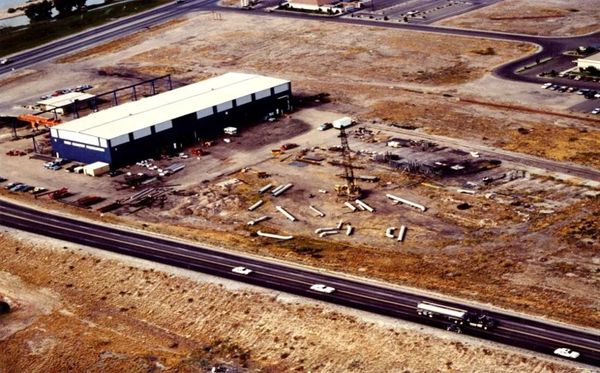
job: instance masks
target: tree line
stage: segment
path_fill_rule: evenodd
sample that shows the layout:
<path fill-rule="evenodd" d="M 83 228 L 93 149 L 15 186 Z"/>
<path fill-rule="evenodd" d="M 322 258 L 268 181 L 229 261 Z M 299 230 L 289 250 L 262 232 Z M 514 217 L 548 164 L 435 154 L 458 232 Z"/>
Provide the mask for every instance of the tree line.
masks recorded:
<path fill-rule="evenodd" d="M 72 14 L 74 12 L 79 12 L 85 9 L 86 0 L 43 0 L 43 1 L 30 4 L 25 7 L 24 10 L 25 15 L 32 21 L 38 21 L 52 19 L 52 9 L 55 9 L 58 13 L 58 17 L 61 17 Z"/>

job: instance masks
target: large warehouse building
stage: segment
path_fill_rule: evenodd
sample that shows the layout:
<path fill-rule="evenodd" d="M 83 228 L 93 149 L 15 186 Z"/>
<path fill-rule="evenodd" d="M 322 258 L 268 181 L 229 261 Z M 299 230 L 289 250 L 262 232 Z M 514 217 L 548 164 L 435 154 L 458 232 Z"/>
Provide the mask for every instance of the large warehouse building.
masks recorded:
<path fill-rule="evenodd" d="M 265 76 L 237 73 L 228 73 L 223 75 L 95 113 L 51 128 L 51 141 L 55 156 L 87 163 L 102 161 L 116 167 L 134 162 L 138 160 L 177 151 L 188 145 L 221 133 L 226 126 L 239 126 L 268 115 L 290 109 L 291 87 L 290 81 Z"/>

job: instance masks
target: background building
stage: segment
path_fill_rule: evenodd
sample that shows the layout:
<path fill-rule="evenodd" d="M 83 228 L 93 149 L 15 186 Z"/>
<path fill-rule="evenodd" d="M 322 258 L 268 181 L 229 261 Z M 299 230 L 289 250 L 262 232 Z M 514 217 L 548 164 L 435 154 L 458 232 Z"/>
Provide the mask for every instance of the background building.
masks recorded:
<path fill-rule="evenodd" d="M 37 102 L 41 109 L 45 111 L 56 110 L 56 113 L 62 115 L 66 113 L 74 112 L 74 111 L 88 107 L 90 102 L 96 95 L 80 92 L 68 92 L 70 93 L 63 94 L 45 99 Z"/>
<path fill-rule="evenodd" d="M 127 103 L 74 120 L 51 128 L 51 142 L 55 156 L 90 163 L 98 161 L 109 163 L 113 167 L 129 164 L 138 160 L 179 151 L 185 146 L 221 133 L 224 128 L 230 126 L 239 127 L 250 121 L 277 114 L 290 109 L 291 87 L 290 81 L 269 77 L 238 73 L 228 73 L 223 75 L 136 101 Z"/>
<path fill-rule="evenodd" d="M 582 69 L 586 69 L 591 66 L 596 68 L 599 72 L 600 70 L 600 52 L 597 53 L 592 55 L 585 58 L 579 58 L 577 61 L 577 66 L 580 70 Z"/>

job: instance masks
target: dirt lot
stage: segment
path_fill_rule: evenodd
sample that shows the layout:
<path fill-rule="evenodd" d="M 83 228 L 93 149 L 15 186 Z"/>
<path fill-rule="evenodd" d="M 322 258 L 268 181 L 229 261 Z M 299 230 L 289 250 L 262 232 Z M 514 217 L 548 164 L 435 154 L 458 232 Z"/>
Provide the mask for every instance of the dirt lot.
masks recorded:
<path fill-rule="evenodd" d="M 473 159 L 470 155 L 441 147 L 422 150 L 417 145 L 399 149 L 386 147 L 385 142 L 396 135 L 392 128 L 362 135 L 353 129 L 350 140 L 353 149 L 359 151 L 354 157 L 356 173 L 379 176 L 381 180 L 375 184 L 362 183 L 366 201 L 377 209 L 376 213 L 351 213 L 333 193 L 333 185 L 343 181 L 335 176 L 343 170 L 326 162 L 339 160 L 339 153 L 326 149 L 340 143 L 335 131 L 317 132 L 316 126 L 336 114 L 314 109 L 300 111 L 291 118 L 245 130 L 230 144 L 221 143 L 208 149 L 212 154 L 200 158 L 184 160 L 187 170 L 166 180 L 166 184 L 175 186 L 175 192 L 150 208 L 125 207 L 116 211 L 124 223 L 142 227 L 142 223 L 155 223 L 143 228 L 274 257 L 474 299 L 535 314 L 597 327 L 600 319 L 588 315 L 597 313 L 599 296 L 590 298 L 589 294 L 598 294 L 598 226 L 593 220 L 600 210 L 596 188 L 536 176 L 501 167 L 462 176 L 443 177 L 414 175 L 409 172 L 393 171 L 384 163 L 371 161 L 372 154 L 392 154 L 409 162 L 467 164 Z M 134 193 L 130 190 L 113 191 L 121 177 L 94 179 L 80 175 L 65 174 L 51 188 L 67 185 L 78 194 L 64 201 L 74 201 L 85 193 L 110 197 L 107 203 Z M 352 237 L 340 235 L 321 240 L 312 233 L 318 227 L 335 226 L 340 219 L 351 223 L 357 230 Z M 385 196 L 388 192 L 427 205 L 428 211 L 424 213 L 402 206 L 393 206 Z M 248 236 L 258 229 L 295 235 L 295 239 L 285 244 Z M 281 197 L 259 196 L 257 190 L 268 183 L 278 185 L 290 182 L 295 186 Z M 405 242 L 401 244 L 383 236 L 385 228 L 400 224 L 410 227 Z M 278 157 L 271 157 L 270 150 L 289 141 L 301 146 Z M 273 208 L 281 204 L 298 218 L 299 222 L 290 222 Z M 309 156 L 324 159 L 316 165 L 294 161 L 304 153 Z M 262 215 L 272 216 L 258 227 L 247 227 L 246 222 Z M 245 210 L 260 198 L 266 203 L 253 213 Z M 310 203 L 326 213 L 326 218 L 319 218 L 307 207 Z M 475 195 L 462 195 L 455 190 L 466 187 L 475 191 Z M 481 182 L 484 177 L 500 178 L 488 186 Z M 547 295 L 542 299 L 531 299 L 530 294 L 541 292 Z M 301 131 L 281 131 L 291 125 Z M 457 209 L 462 203 L 468 203 L 468 209 Z M 51 172 L 40 168 L 40 177 Z M 259 178 L 259 170 L 267 173 L 266 178 Z M 50 203 L 45 196 L 38 203 Z"/>
<path fill-rule="evenodd" d="M 598 23 L 598 3 L 594 0 L 577 0 L 573 1 L 553 0 L 546 0 L 542 2 L 535 0 L 504 0 L 494 5 L 438 22 L 437 24 L 457 27 L 530 34 L 562 36 L 586 34 L 600 30 Z"/>
<path fill-rule="evenodd" d="M 292 79 L 295 92 L 308 93 L 328 92 L 339 110 L 351 114 L 361 114 L 366 121 L 376 117 L 398 122 L 408 121 L 431 132 L 466 138 L 493 145 L 559 160 L 565 160 L 587 164 L 598 165 L 594 150 L 599 146 L 597 131 L 600 119 L 583 115 L 568 120 L 553 114 L 565 101 L 531 93 L 531 87 L 517 94 L 514 87 L 502 85 L 484 78 L 484 74 L 494 66 L 534 50 L 528 45 L 358 26 L 346 28 L 343 39 L 338 37 L 337 25 L 265 17 L 257 27 L 253 17 L 228 13 L 221 22 L 213 19 L 211 14 L 200 14 L 187 20 L 177 20 L 163 26 L 63 58 L 62 63 L 51 66 L 55 76 L 70 75 L 74 81 L 95 83 L 98 92 L 146 77 L 172 72 L 177 85 L 233 70 L 270 74 Z M 19 112 L 9 103 L 17 101 L 33 102 L 37 97 L 32 95 L 62 87 L 51 79 L 39 82 L 40 71 L 19 79 L 10 78 L 6 81 L 7 97 L 5 105 L 0 105 L 0 111 Z M 521 138 L 511 134 L 522 125 L 536 127 L 536 132 L 552 135 L 529 140 L 525 147 Z M 506 107 L 495 108 L 461 102 L 460 98 L 475 99 L 492 103 L 507 103 Z M 532 107 L 541 110 L 539 115 L 523 115 L 509 106 L 514 104 Z M 586 138 L 572 141 L 576 136 L 571 127 L 587 129 Z M 188 33 L 191 24 L 203 26 L 197 35 Z M 557 152 L 543 140 L 552 138 L 561 150 Z M 110 53 L 112 64 L 106 65 L 105 53 Z M 570 105 L 578 99 L 572 98 Z"/>
<path fill-rule="evenodd" d="M 183 161 L 187 168 L 162 182 L 173 190 L 148 208 L 126 207 L 105 215 L 26 194 L 0 193 L 57 209 L 65 209 L 101 221 L 114 222 L 253 253 L 458 296 L 532 314 L 593 327 L 600 327 L 600 260 L 598 187 L 575 180 L 561 181 L 479 159 L 485 167 L 474 173 L 441 177 L 403 169 L 391 170 L 389 162 L 373 162 L 373 157 L 387 156 L 407 161 L 409 168 L 423 164 L 470 165 L 478 159 L 457 149 L 420 143 L 392 149 L 384 144 L 396 135 L 391 124 L 595 167 L 600 166 L 598 120 L 553 109 L 552 100 L 536 106 L 506 92 L 504 100 L 476 85 L 493 66 L 532 51 L 531 46 L 364 27 L 347 27 L 341 38 L 338 27 L 324 23 L 265 18 L 258 24 L 249 16 L 225 14 L 220 22 L 208 14 L 200 15 L 62 59 L 62 63 L 43 65 L 4 80 L 2 111 L 23 111 L 15 105 L 33 102 L 39 95 L 64 87 L 66 75 L 70 82 L 92 83 L 99 92 L 167 72 L 173 73 L 176 85 L 231 71 L 244 71 L 290 78 L 301 109 L 274 123 L 263 123 L 245 130 L 228 145 L 219 140 L 207 156 L 159 160 L 160 165 Z M 315 370 L 400 371 L 470 370 L 473 365 L 502 370 L 544 371 L 561 370 L 545 362 L 477 350 L 457 347 L 465 363 L 422 357 L 451 355 L 434 336 L 410 336 L 374 326 L 320 306 L 273 303 L 273 295 L 226 293 L 211 284 L 195 285 L 188 280 L 101 259 L 71 248 L 54 250 L 23 247 L 18 251 L 3 251 L 2 269 L 21 278 L 25 290 L 43 298 L 46 306 L 30 311 L 41 315 L 34 326 L 10 339 L 10 351 L 17 351 L 30 337 L 41 350 L 57 348 L 39 358 L 40 369 L 66 363 L 60 356 L 88 355 L 81 365 L 112 364 L 124 370 L 157 366 L 186 369 L 224 361 L 263 371 Z M 77 194 L 64 200 L 71 203 L 83 195 L 97 194 L 108 198 L 107 203 L 140 191 L 121 187 L 123 177 L 98 179 L 42 169 L 42 161 L 3 155 L 7 150 L 32 148 L 30 138 L 10 142 L 7 126 L 0 146 L 3 177 L 55 189 L 65 185 Z M 339 143 L 336 131 L 317 132 L 317 125 L 344 115 L 352 115 L 360 121 L 349 134 L 357 174 L 379 176 L 377 184 L 362 183 L 366 201 L 376 207 L 376 213 L 350 212 L 332 192 L 342 169 L 327 162 L 339 160 L 339 153 L 328 148 Z M 284 244 L 256 237 L 246 222 L 264 214 L 273 217 L 259 228 L 296 236 Z M 353 236 L 338 235 L 320 240 L 313 232 L 318 227 L 335 225 L 341 218 L 357 228 Z M 281 197 L 258 196 L 257 189 L 268 183 L 295 185 Z M 390 203 L 384 194 L 393 193 L 426 205 L 426 213 Z M 77 351 L 60 342 L 72 338 L 66 324 L 80 319 L 74 334 L 87 336 Z M 408 225 L 405 243 L 383 237 L 386 227 Z M 341 324 L 315 334 L 312 321 L 323 316 Z M 428 350 L 413 360 L 398 359 L 398 343 L 411 351 Z M 274 210 L 275 203 L 283 205 L 300 219 L 291 223 Z M 289 141 L 300 146 L 274 158 L 270 151 Z M 125 342 L 148 339 L 151 351 L 140 351 Z M 36 263 L 32 253 L 40 253 L 52 270 L 42 263 L 25 268 L 22 263 Z M 316 164 L 295 161 L 302 154 L 324 159 Z M 325 211 L 326 217 L 318 218 L 307 208 L 310 203 Z M 160 297 L 178 284 L 184 296 Z M 266 204 L 254 213 L 246 209 L 260 197 Z M 218 309 L 227 309 L 233 321 L 216 325 L 212 320 L 228 317 Z M 94 325 L 101 325 L 103 335 L 85 334 Z M 261 311 L 270 303 L 279 320 Z M 166 298 L 179 311 L 163 312 Z M 457 193 L 457 188 L 473 188 L 474 196 Z M 211 305 L 206 309 L 198 306 L 200 297 Z M 174 312 L 180 312 L 181 321 L 171 323 Z M 366 347 L 377 345 L 379 349 L 370 356 Z M 323 343 L 327 338 L 344 338 L 333 344 Z M 134 166 L 124 171 L 149 172 Z M 184 310 L 194 310 L 189 321 Z M 484 178 L 498 179 L 486 185 Z M 323 92 L 329 96 L 309 97 Z M 250 321 L 258 330 L 247 328 Z"/>
<path fill-rule="evenodd" d="M 167 267 L 54 241 L 50 242 L 21 233 L 8 233 L 3 229 L 0 240 L 3 249 L 0 255 L 0 296 L 10 301 L 14 308 L 12 313 L 0 317 L 0 340 L 3 347 L 0 356 L 0 366 L 12 368 L 8 371 L 156 371 L 206 371 L 215 366 L 228 367 L 240 372 L 251 371 L 275 372 L 294 371 L 328 372 L 333 371 L 360 372 L 408 371 L 413 372 L 450 371 L 470 371 L 473 366 L 484 367 L 490 372 L 527 371 L 550 372 L 584 372 L 568 363 L 530 356 L 520 351 L 436 331 L 382 317 L 338 308 L 300 298 L 262 290 Z M 445 356 L 438 360 L 430 356 Z M 316 327 L 326 324 L 327 328 Z"/>

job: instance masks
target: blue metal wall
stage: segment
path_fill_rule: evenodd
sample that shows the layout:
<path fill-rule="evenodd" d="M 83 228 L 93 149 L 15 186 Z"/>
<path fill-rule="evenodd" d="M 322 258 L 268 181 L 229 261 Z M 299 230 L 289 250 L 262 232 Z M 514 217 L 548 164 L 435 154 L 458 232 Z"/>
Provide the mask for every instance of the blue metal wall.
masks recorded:
<path fill-rule="evenodd" d="M 153 126 L 151 134 L 142 138 L 134 140 L 131 133 L 129 137 L 129 142 L 112 147 L 102 152 L 66 144 L 62 139 L 52 138 L 52 145 L 54 152 L 65 158 L 87 163 L 98 161 L 110 163 L 113 168 L 133 163 L 142 159 L 153 158 L 165 154 L 173 154 L 180 151 L 185 147 L 196 143 L 200 140 L 213 138 L 223 133 L 223 128 L 230 126 L 241 127 L 253 121 L 260 120 L 277 109 L 281 112 L 288 110 L 291 97 L 291 83 L 289 90 L 275 94 L 272 88 L 271 96 L 258 100 L 252 95 L 253 101 L 239 107 L 235 105 L 225 112 L 217 113 L 216 107 L 213 107 L 213 115 L 198 120 L 195 113 L 172 119 L 173 128 L 156 133 Z"/>
<path fill-rule="evenodd" d="M 65 145 L 64 140 L 57 138 L 52 138 L 51 142 L 54 154 L 56 156 L 85 163 L 92 163 L 98 161 L 109 163 L 111 163 L 111 156 L 108 148 L 103 152 L 98 151 L 66 144 Z M 72 144 L 72 141 L 67 141 Z"/>

